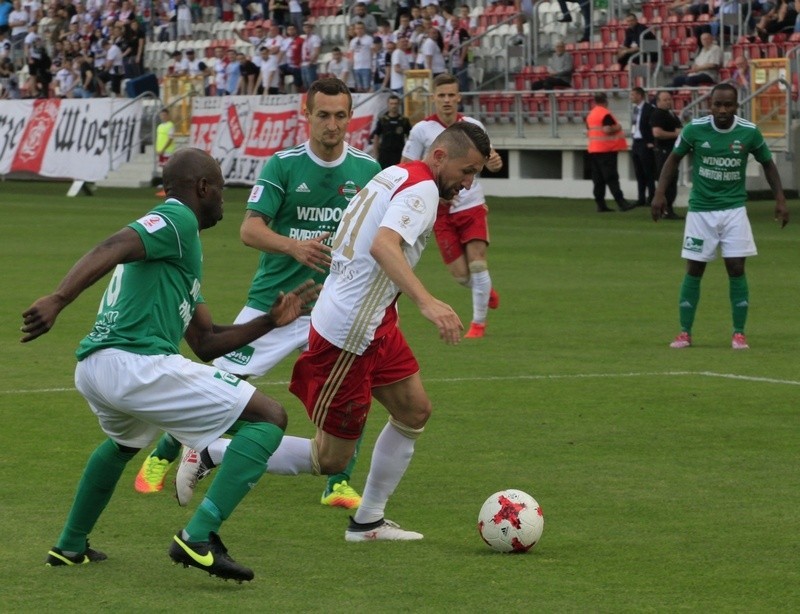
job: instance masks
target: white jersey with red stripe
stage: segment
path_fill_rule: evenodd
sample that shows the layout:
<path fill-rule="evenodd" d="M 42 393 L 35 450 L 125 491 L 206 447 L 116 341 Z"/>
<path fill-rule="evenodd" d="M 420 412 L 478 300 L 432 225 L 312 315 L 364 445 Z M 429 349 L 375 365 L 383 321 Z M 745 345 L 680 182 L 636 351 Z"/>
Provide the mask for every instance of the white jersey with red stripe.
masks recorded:
<path fill-rule="evenodd" d="M 332 344 L 346 351 L 362 355 L 372 341 L 381 337 L 397 322 L 396 300 L 400 291 L 369 252 L 380 227 L 396 231 L 403 239 L 402 250 L 412 269 L 418 263 L 433 227 L 439 200 L 439 192 L 431 171 L 426 164 L 416 161 L 387 168 L 374 177 L 350 202 L 341 219 L 333 246 L 330 272 L 311 315 L 312 325 L 319 334 Z"/>
<path fill-rule="evenodd" d="M 433 142 L 446 128 L 437 115 L 434 114 L 420 121 L 413 126 L 402 152 L 402 156 L 411 160 L 422 160 L 429 150 Z M 450 213 L 461 211 L 485 204 L 485 196 L 482 188 L 476 178 L 472 185 L 469 189 L 462 189 L 450 203 Z M 479 125 L 485 132 L 485 127 L 480 121 L 468 116 L 457 114 L 456 121 L 464 121 Z"/>

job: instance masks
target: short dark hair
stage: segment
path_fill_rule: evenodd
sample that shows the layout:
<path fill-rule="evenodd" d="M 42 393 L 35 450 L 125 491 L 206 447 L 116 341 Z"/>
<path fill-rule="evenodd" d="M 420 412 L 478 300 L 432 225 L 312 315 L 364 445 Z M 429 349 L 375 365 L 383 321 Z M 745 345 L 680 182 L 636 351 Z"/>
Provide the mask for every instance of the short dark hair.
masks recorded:
<path fill-rule="evenodd" d="M 340 79 L 333 77 L 328 78 L 322 78 L 315 81 L 311 84 L 307 93 L 306 106 L 309 111 L 313 111 L 313 103 L 316 93 L 321 93 L 328 96 L 335 96 L 343 93 L 347 96 L 349 104 L 349 109 L 352 109 L 352 95 L 346 84 Z"/>
<path fill-rule="evenodd" d="M 642 87 L 636 86 L 637 87 L 633 87 L 631 91 L 636 93 L 642 96 L 643 98 L 645 95 L 645 91 Z"/>
<path fill-rule="evenodd" d="M 393 93 L 388 96 L 388 100 L 400 100 L 400 97 L 396 94 Z"/>
<path fill-rule="evenodd" d="M 607 95 L 603 92 L 598 92 L 594 94 L 594 102 L 598 104 L 606 104 L 608 103 L 608 99 Z"/>
<path fill-rule="evenodd" d="M 446 145 L 451 152 L 459 152 L 462 156 L 467 153 L 469 149 L 474 148 L 487 160 L 491 152 L 491 144 L 488 135 L 484 129 L 475 123 L 464 121 L 458 121 L 450 126 L 442 132 L 436 138 L 431 145 L 431 149 L 437 146 Z"/>
<path fill-rule="evenodd" d="M 447 73 L 442 73 L 435 77 L 433 83 L 434 89 L 442 85 L 448 85 L 454 83 L 458 84 L 458 79 L 454 75 Z"/>
<path fill-rule="evenodd" d="M 712 88 L 711 93 L 711 97 L 717 91 L 727 91 L 731 92 L 738 98 L 738 91 L 735 86 L 730 83 L 723 82 L 716 85 Z"/>

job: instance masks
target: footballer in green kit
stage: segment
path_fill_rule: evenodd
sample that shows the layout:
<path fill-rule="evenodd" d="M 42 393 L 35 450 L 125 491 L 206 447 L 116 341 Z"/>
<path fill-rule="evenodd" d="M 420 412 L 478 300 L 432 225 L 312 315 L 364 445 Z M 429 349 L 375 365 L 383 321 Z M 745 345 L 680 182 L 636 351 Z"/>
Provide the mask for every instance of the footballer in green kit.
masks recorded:
<path fill-rule="evenodd" d="M 783 227 L 789 222 L 789 214 L 778 171 L 766 142 L 756 125 L 736 115 L 738 104 L 738 91 L 731 84 L 719 84 L 711 90 L 711 115 L 696 119 L 683 128 L 672 152 L 665 162 L 652 204 L 652 218 L 657 222 L 666 211 L 666 188 L 677 172 L 680 159 L 692 151 L 692 186 L 681 254 L 688 264 L 681 288 L 679 302 L 680 334 L 669 344 L 673 348 L 680 349 L 692 346 L 692 328 L 700 295 L 700 283 L 707 263 L 715 259 L 719 248 L 728 273 L 732 316 L 732 330 L 731 347 L 737 351 L 750 348 L 744 333 L 749 305 L 749 293 L 745 271 L 745 258 L 758 254 L 746 210 L 746 166 L 750 154 L 760 163 L 775 198 L 775 218 Z"/>
<path fill-rule="evenodd" d="M 264 167 L 249 196 L 240 234 L 244 243 L 260 252 L 258 267 L 252 281 L 245 306 L 236 318 L 235 323 L 246 322 L 265 313 L 280 294 L 297 286 L 296 280 L 325 281 L 330 263 L 330 247 L 343 212 L 349 202 L 381 169 L 373 157 L 345 143 L 346 130 L 352 115 L 352 98 L 345 84 L 337 79 L 319 79 L 309 90 L 304 112 L 309 124 L 309 140 L 272 156 Z M 290 325 L 233 351 L 215 361 L 216 367 L 244 378 L 264 375 L 286 357 L 307 347 L 310 317 L 301 317 Z M 184 450 L 176 479 L 176 495 L 181 506 L 187 504 L 199 479 L 221 462 L 230 439 L 219 439 L 204 450 Z M 268 472 L 278 474 L 319 473 L 310 439 L 285 437 L 279 452 L 271 457 Z M 153 492 L 160 489 L 170 465 L 180 452 L 180 446 L 165 435 L 143 465 L 136 482 L 139 492 Z M 321 504 L 352 509 L 358 506 L 361 498 L 349 483 L 356 456 L 342 473 L 330 477 L 321 498 Z"/>
<path fill-rule="evenodd" d="M 210 574 L 239 582 L 254 579 L 253 571 L 232 559 L 218 535 L 220 527 L 263 474 L 263 468 L 282 439 L 287 420 L 283 407 L 231 373 L 184 358 L 177 349 L 182 337 L 200 359 L 211 360 L 307 313 L 318 296 L 317 285 L 310 281 L 281 296 L 267 314 L 238 326 L 216 326 L 201 296 L 202 254 L 199 232 L 221 221 L 223 178 L 218 163 L 202 150 L 189 148 L 178 150 L 165 165 L 163 180 L 168 200 L 96 246 L 73 266 L 55 291 L 38 299 L 23 313 L 22 342 L 30 342 L 51 330 L 60 312 L 92 284 L 113 270 L 92 330 L 78 346 L 75 386 L 83 394 L 106 437 L 89 457 L 61 534 L 44 561 L 49 567 L 82 565 L 106 560 L 106 554 L 90 547 L 89 537 L 109 501 L 128 462 L 163 430 L 170 433 L 169 437 L 195 447 L 205 446 L 227 432 L 232 434 L 230 456 L 187 525 L 172 538 L 167 554 L 176 563 L 196 567 Z"/>

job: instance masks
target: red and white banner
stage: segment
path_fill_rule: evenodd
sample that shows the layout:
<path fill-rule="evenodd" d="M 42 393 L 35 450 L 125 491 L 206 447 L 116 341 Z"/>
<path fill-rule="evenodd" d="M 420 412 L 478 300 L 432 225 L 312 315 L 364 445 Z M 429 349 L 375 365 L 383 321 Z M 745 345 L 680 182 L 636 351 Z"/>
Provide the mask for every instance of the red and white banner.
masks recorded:
<path fill-rule="evenodd" d="M 15 173 L 30 173 L 46 177 L 99 181 L 106 177 L 110 171 L 129 161 L 139 142 L 142 110 L 141 102 L 132 102 L 126 99 L 107 99 L 77 100 L 45 99 L 3 101 L 0 113 L 0 175 Z"/>
<path fill-rule="evenodd" d="M 191 125 L 190 146 L 202 148 L 220 162 L 226 183 L 250 185 L 254 184 L 265 162 L 277 151 L 294 146 L 308 139 L 308 125 L 301 111 L 305 99 L 299 95 L 257 96 L 237 96 L 194 98 L 193 103 Z M 368 146 L 368 139 L 379 113 L 385 109 L 386 96 L 375 96 L 367 101 L 369 95 L 356 93 L 353 97 L 354 114 L 349 125 L 347 141 L 356 148 L 366 150 Z"/>

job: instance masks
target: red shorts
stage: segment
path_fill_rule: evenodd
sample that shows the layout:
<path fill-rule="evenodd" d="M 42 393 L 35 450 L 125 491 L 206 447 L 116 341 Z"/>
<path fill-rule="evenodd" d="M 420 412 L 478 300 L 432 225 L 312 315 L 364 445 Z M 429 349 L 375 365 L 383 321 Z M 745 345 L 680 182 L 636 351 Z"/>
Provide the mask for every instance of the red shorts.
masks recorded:
<path fill-rule="evenodd" d="M 440 252 L 445 264 L 450 264 L 461 256 L 464 252 L 463 245 L 473 240 L 479 240 L 489 243 L 489 237 L 487 219 L 488 209 L 486 205 L 481 205 L 451 214 L 448 203 L 440 203 L 434 227 L 435 236 Z"/>
<path fill-rule="evenodd" d="M 401 331 L 395 327 L 385 336 L 372 342 L 363 355 L 359 356 L 336 347 L 320 336 L 312 326 L 309 333 L 309 348 L 300 355 L 294 367 L 289 388 L 303 403 L 312 422 L 326 433 L 344 439 L 357 439 L 361 435 L 371 404 L 373 388 L 391 384 L 410 377 L 419 371 L 419 366 Z"/>

